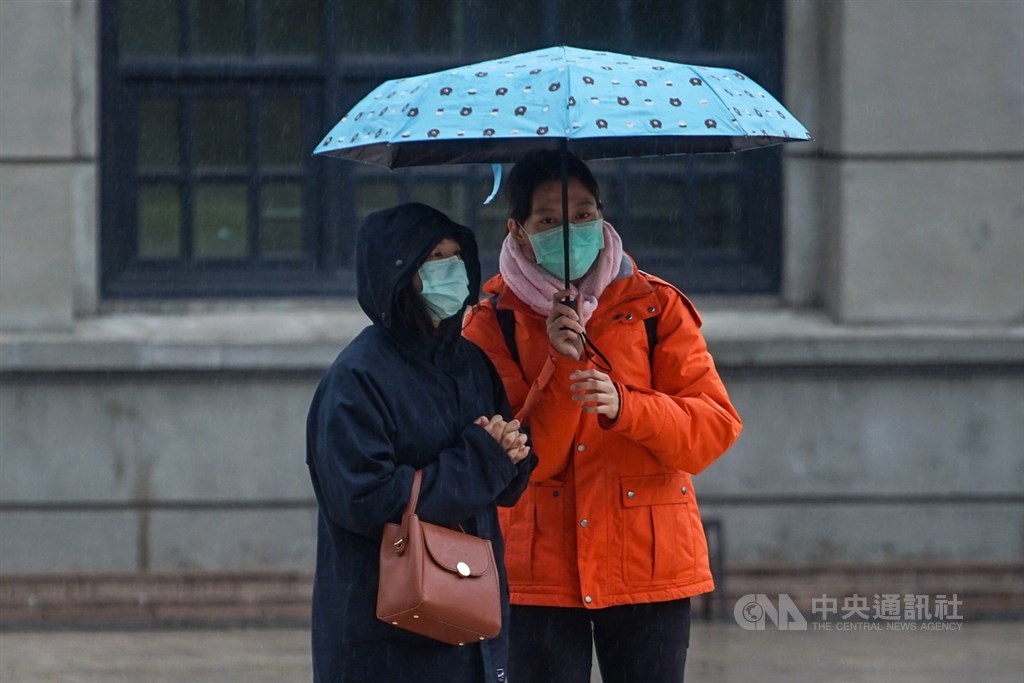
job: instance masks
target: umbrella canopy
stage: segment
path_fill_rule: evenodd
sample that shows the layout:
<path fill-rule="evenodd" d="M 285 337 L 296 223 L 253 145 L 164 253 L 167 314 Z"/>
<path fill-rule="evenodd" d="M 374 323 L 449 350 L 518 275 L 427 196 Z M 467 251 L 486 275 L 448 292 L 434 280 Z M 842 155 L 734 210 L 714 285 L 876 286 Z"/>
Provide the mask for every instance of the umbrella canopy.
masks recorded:
<path fill-rule="evenodd" d="M 635 56 L 558 46 L 424 75 L 387 81 L 370 93 L 336 124 L 317 147 L 314 153 L 356 160 L 390 168 L 433 164 L 513 162 L 532 148 L 559 148 L 564 140 L 575 155 L 588 159 L 734 151 L 811 138 L 807 130 L 771 95 L 745 75 L 734 70 L 681 64 Z"/>

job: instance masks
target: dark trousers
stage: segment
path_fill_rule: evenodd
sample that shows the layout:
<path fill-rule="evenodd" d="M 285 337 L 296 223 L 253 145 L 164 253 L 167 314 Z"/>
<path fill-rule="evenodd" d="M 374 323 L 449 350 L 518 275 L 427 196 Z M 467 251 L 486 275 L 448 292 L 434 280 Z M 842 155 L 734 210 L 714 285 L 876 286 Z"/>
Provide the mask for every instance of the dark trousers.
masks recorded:
<path fill-rule="evenodd" d="M 512 606 L 510 626 L 511 643 L 508 676 L 508 683 L 590 683 L 592 652 L 596 651 L 603 683 L 682 683 L 689 639 L 691 609 L 689 598 L 675 601 L 619 606 L 601 609 Z"/>
<path fill-rule="evenodd" d="M 314 683 L 419 683 L 423 682 L 468 683 L 480 683 L 494 679 L 485 677 L 479 644 L 472 644 L 465 647 L 457 647 L 421 638 L 394 638 L 385 640 L 354 643 L 341 646 L 335 665 L 321 676 L 314 675 Z"/>

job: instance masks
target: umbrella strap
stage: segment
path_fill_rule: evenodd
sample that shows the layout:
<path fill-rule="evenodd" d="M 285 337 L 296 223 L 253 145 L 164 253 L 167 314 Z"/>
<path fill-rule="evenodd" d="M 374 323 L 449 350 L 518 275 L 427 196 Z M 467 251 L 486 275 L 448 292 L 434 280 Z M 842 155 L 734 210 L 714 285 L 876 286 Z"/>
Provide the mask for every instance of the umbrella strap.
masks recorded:
<path fill-rule="evenodd" d="M 483 204 L 486 205 L 490 203 L 496 196 L 500 187 L 502 176 L 502 164 L 491 164 L 491 166 L 493 177 L 493 183 L 492 190 L 489 196 L 484 200 Z"/>
<path fill-rule="evenodd" d="M 605 373 L 611 373 L 612 369 L 612 365 L 605 355 L 600 350 L 589 338 L 585 333 L 581 333 L 580 335 L 583 346 L 583 351 L 587 359 L 594 364 L 595 367 Z"/>

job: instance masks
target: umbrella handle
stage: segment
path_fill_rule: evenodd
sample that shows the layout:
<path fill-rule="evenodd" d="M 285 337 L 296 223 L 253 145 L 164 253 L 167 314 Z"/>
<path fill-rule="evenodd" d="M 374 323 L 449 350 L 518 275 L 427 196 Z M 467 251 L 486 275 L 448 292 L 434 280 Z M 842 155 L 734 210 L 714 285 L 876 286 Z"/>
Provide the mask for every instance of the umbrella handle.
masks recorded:
<path fill-rule="evenodd" d="M 583 332 L 579 334 L 582 344 L 583 357 L 588 358 L 601 372 L 611 373 L 612 369 L 612 364 L 599 348 L 591 341 L 586 333 Z M 578 311 L 578 299 L 574 300 L 570 297 L 566 297 L 560 302 Z"/>

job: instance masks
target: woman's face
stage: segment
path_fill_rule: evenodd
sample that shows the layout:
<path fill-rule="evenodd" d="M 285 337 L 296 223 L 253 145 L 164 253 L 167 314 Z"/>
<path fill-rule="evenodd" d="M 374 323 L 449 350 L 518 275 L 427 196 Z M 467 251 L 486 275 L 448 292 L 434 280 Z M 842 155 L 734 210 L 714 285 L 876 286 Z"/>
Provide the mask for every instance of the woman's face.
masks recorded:
<path fill-rule="evenodd" d="M 536 258 L 528 235 L 561 228 L 563 224 L 562 201 L 562 185 L 560 180 L 554 180 L 539 184 L 532 194 L 531 212 L 521 226 L 512 218 L 508 219 L 507 227 L 512 236 L 520 245 L 528 256 Z M 568 182 L 569 223 L 582 223 L 592 221 L 603 217 L 596 198 L 577 178 L 570 178 Z"/>
<path fill-rule="evenodd" d="M 458 242 L 451 238 L 444 238 L 436 245 L 424 261 L 439 260 L 453 256 L 457 256 L 461 261 L 461 248 Z M 413 276 L 412 283 L 415 291 L 422 292 L 423 286 L 421 279 L 417 271 Z"/>

